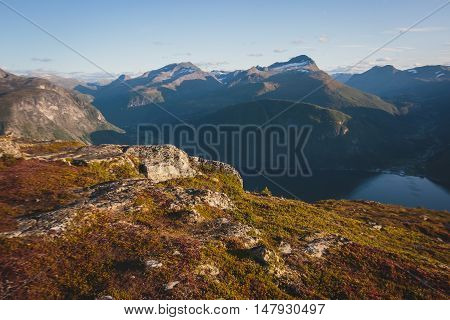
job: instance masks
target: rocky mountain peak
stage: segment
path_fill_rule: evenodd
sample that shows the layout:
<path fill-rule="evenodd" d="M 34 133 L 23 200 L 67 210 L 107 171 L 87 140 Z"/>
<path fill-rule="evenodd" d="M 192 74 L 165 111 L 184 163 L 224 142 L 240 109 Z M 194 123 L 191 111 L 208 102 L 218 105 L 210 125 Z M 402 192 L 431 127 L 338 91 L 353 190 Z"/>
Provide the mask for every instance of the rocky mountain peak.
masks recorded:
<path fill-rule="evenodd" d="M 391 73 L 395 73 L 401 70 L 396 69 L 393 65 L 386 65 L 384 66 L 376 66 L 368 70 L 367 72 L 376 72 Z"/>
<path fill-rule="evenodd" d="M 292 58 L 286 62 L 278 62 L 271 65 L 267 68 L 270 70 L 293 71 L 298 70 L 318 70 L 318 69 L 314 61 L 309 57 L 305 55 L 300 55 L 293 58 Z"/>
<path fill-rule="evenodd" d="M 302 63 L 315 64 L 314 60 L 309 57 L 306 55 L 299 55 L 299 56 L 291 58 L 288 62 L 289 63 Z"/>

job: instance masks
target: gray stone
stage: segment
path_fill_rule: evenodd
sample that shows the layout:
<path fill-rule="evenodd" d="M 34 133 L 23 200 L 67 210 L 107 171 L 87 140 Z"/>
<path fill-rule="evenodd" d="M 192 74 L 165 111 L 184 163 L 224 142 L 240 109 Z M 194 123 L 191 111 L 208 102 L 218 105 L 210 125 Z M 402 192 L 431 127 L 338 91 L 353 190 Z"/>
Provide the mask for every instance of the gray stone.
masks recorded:
<path fill-rule="evenodd" d="M 279 250 L 281 253 L 286 255 L 291 254 L 292 251 L 291 246 L 289 243 L 282 241 L 279 246 Z"/>
<path fill-rule="evenodd" d="M 146 267 L 151 269 L 152 268 L 160 268 L 162 267 L 162 263 L 158 261 L 153 259 L 148 259 L 150 260 L 146 260 L 145 263 Z"/>
<path fill-rule="evenodd" d="M 167 283 L 165 286 L 165 290 L 171 290 L 181 282 L 179 281 L 174 281 Z"/>

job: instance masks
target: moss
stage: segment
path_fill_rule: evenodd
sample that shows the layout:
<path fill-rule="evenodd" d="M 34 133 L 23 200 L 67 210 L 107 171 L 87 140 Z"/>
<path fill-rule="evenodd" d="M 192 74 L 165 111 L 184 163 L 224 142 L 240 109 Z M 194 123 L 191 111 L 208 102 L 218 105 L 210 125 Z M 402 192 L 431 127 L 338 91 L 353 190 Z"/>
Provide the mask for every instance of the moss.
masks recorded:
<path fill-rule="evenodd" d="M 19 159 L 16 157 L 12 155 L 8 154 L 3 154 L 0 158 L 0 170 L 13 166 Z"/>
<path fill-rule="evenodd" d="M 214 299 L 220 298 L 223 299 L 290 299 L 294 298 L 281 290 L 276 284 L 276 279 L 262 266 L 251 260 L 240 257 L 229 252 L 222 246 L 212 243 L 202 250 L 202 261 L 216 266 L 220 271 L 217 278 L 210 279 L 207 293 L 205 298 Z"/>
<path fill-rule="evenodd" d="M 243 192 L 239 178 L 205 165 L 202 174 L 191 178 L 170 180 L 145 189 L 131 201 L 132 205 L 123 211 L 111 210 L 95 210 L 80 213 L 61 237 L 31 237 L 20 239 L 0 239 L 0 271 L 4 280 L 11 281 L 13 292 L 0 286 L 0 294 L 12 298 L 95 299 L 107 294 L 120 299 L 293 299 L 447 299 L 450 295 L 448 285 L 449 246 L 448 213 L 421 209 L 412 209 L 370 202 L 329 200 L 313 204 L 266 195 Z M 72 166 L 67 163 L 19 159 L 11 162 L 0 171 L 0 220 L 3 230 L 15 228 L 15 218 L 26 213 L 45 211 L 76 200 L 81 189 L 106 181 L 139 177 L 135 163 L 127 161 L 95 163 L 84 166 Z M 269 272 L 270 268 L 250 258 L 247 251 L 236 251 L 236 247 L 214 234 L 214 219 L 225 217 L 233 224 L 239 222 L 253 228 L 252 234 L 269 250 L 282 256 L 278 249 L 281 241 L 289 243 L 293 249 L 291 254 L 283 255 L 279 267 L 286 271 L 281 275 Z M 234 204 L 234 209 L 224 211 L 202 204 L 195 208 L 205 220 L 199 223 L 187 223 L 172 218 L 168 206 L 171 195 L 158 188 L 170 186 L 205 189 L 226 193 Z M 305 250 L 311 235 L 332 235 L 345 238 L 345 244 L 328 247 L 322 258 L 312 257 Z M 199 275 L 196 271 L 200 265 L 212 265 L 220 271 L 214 275 Z M 159 268 L 147 268 L 144 262 L 153 258 L 163 265 Z M 173 290 L 164 290 L 164 285 L 171 281 L 181 281 Z M 382 226 L 380 230 L 373 228 L 374 224 Z"/>
<path fill-rule="evenodd" d="M 117 180 L 135 178 L 139 177 L 139 174 L 133 164 L 124 160 L 120 159 L 118 160 L 109 161 L 95 162 L 89 163 L 87 167 L 88 172 L 93 176 L 95 180 L 104 182 L 105 181 L 113 181 Z"/>
<path fill-rule="evenodd" d="M 193 188 L 197 189 L 210 190 L 217 192 L 221 192 L 227 194 L 231 198 L 240 197 L 244 192 L 244 191 L 239 180 L 236 176 L 215 171 L 214 173 L 206 175 L 199 175 L 191 178 L 175 179 L 169 180 L 158 184 L 158 186 L 173 187 Z"/>
<path fill-rule="evenodd" d="M 78 141 L 51 141 L 47 142 L 42 142 L 38 143 L 26 144 L 21 147 L 21 151 L 33 156 L 44 155 L 69 151 L 84 146 L 84 144 Z"/>

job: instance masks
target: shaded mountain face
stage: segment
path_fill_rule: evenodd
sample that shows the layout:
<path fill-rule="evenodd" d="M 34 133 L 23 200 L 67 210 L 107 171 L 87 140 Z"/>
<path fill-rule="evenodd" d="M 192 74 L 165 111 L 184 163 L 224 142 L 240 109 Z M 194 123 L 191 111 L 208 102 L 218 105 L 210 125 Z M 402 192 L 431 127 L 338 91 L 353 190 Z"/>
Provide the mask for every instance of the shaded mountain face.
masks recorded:
<path fill-rule="evenodd" d="M 304 126 L 311 126 L 312 130 L 305 147 L 305 155 L 312 169 L 341 169 L 356 168 L 360 169 L 377 168 L 388 166 L 394 161 L 400 157 L 410 154 L 414 148 L 410 142 L 402 139 L 406 131 L 403 124 L 397 116 L 381 110 L 360 108 L 349 108 L 340 111 L 306 103 L 295 103 L 283 100 L 269 100 L 265 99 L 226 107 L 212 114 L 201 117 L 192 122 L 196 125 L 208 124 L 217 125 L 226 124 L 243 126 L 254 125 L 267 127 L 266 121 L 271 120 L 268 125 L 272 125 L 282 128 L 289 128 L 296 127 L 300 129 Z M 214 160 L 225 161 L 233 160 L 232 164 L 240 169 L 246 169 L 245 159 L 230 156 L 230 149 L 219 143 L 217 148 L 219 157 Z M 263 157 L 275 157 L 283 152 L 275 152 L 271 154 L 265 153 L 261 150 L 273 150 L 273 145 L 250 146 L 251 150 L 255 149 L 265 163 L 275 163 L 275 159 Z M 248 147 L 240 145 L 233 151 L 235 155 L 239 155 Z"/>
<path fill-rule="evenodd" d="M 389 65 L 381 67 L 375 67 L 361 74 L 353 75 L 345 84 L 366 92 L 371 93 L 388 98 L 394 98 L 402 96 L 404 99 L 412 101 L 421 101 L 438 94 L 442 94 L 444 90 L 449 91 L 450 87 L 450 67 L 446 66 L 429 66 L 419 67 L 402 71 Z"/>
<path fill-rule="evenodd" d="M 109 121 L 120 126 L 134 126 L 138 123 L 147 122 L 161 122 L 174 121 L 175 117 L 169 116 L 162 108 L 168 110 L 178 118 L 188 119 L 199 114 L 211 113 L 227 106 L 254 100 L 265 99 L 285 99 L 295 101 L 304 98 L 304 102 L 312 103 L 338 110 L 348 108 L 361 107 L 382 110 L 393 114 L 397 112 L 394 106 L 373 95 L 364 93 L 333 80 L 329 75 L 319 69 L 311 58 L 302 55 L 285 62 L 278 62 L 266 67 L 257 66 L 246 70 L 239 70 L 230 72 L 218 71 L 206 72 L 191 63 L 172 64 L 157 70 L 147 72 L 139 77 L 130 79 L 122 77 L 105 86 L 100 86 L 94 89 L 81 86 L 77 88 L 80 92 L 89 94 L 94 97 L 94 105 L 100 109 Z M 163 108 L 154 106 L 153 101 Z"/>
<path fill-rule="evenodd" d="M 447 162 L 450 151 L 450 109 L 449 105 L 450 97 L 450 66 L 437 66 L 419 67 L 402 71 L 391 66 L 375 67 L 362 74 L 353 76 L 346 84 L 364 91 L 377 94 L 398 106 L 402 113 L 406 114 L 403 118 L 407 125 L 415 131 L 414 137 L 419 140 L 415 146 L 417 150 L 422 150 L 420 157 L 424 170 L 436 180 L 448 183 L 450 178 Z"/>
<path fill-rule="evenodd" d="M 43 79 L 20 77 L 0 70 L 0 134 L 5 134 L 17 137 L 39 140 L 64 139 L 90 142 L 90 134 L 96 131 L 107 130 L 120 131 L 119 129 L 107 122 L 101 113 L 91 105 L 88 97 L 79 93 L 67 90 Z"/>

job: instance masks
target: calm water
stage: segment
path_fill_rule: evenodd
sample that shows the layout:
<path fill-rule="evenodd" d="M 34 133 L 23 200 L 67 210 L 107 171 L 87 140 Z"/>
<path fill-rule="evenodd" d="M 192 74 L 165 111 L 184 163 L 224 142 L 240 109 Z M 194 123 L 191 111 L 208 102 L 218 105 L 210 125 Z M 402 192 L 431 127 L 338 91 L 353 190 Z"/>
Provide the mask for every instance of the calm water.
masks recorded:
<path fill-rule="evenodd" d="M 247 190 L 259 191 L 266 186 L 271 190 L 273 194 L 291 198 L 295 196 L 303 200 L 310 202 L 326 199 L 357 199 L 372 200 L 384 203 L 397 204 L 409 207 L 422 207 L 439 210 L 450 210 L 450 188 L 439 185 L 426 178 L 411 176 L 404 176 L 388 173 L 375 173 L 344 171 L 316 171 L 311 178 L 296 177 L 292 178 L 269 178 L 273 181 L 263 177 L 244 177 L 244 183 Z"/>

